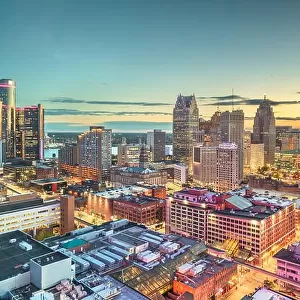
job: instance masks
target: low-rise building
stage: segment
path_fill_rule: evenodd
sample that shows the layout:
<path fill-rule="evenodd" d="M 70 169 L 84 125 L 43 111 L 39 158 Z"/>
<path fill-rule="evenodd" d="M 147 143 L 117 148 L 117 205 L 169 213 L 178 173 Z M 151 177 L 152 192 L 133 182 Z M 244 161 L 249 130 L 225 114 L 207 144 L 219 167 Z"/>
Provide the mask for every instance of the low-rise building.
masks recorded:
<path fill-rule="evenodd" d="M 278 275 L 288 279 L 294 280 L 296 282 L 300 283 L 300 243 L 298 242 L 294 242 L 294 243 L 288 246 L 287 249 L 282 249 L 277 252 L 274 256 L 277 262 L 277 270 L 276 272 Z"/>
<path fill-rule="evenodd" d="M 209 300 L 215 297 L 226 295 L 238 282 L 237 273 L 237 263 L 224 259 L 217 259 L 213 256 L 207 255 L 196 261 L 187 263 L 186 263 L 178 268 L 173 283 L 173 290 L 176 295 L 181 295 L 188 291 L 192 295 L 194 300 Z"/>
<path fill-rule="evenodd" d="M 0 203 L 0 233 L 7 232 L 19 229 L 20 230 L 32 231 L 35 236 L 35 234 L 37 229 L 42 228 L 48 228 L 52 226 L 58 225 L 60 221 L 60 202 L 56 200 L 48 201 L 44 202 L 43 199 L 36 197 L 30 197 L 26 199 L 27 198 L 21 200 L 5 201 Z"/>
<path fill-rule="evenodd" d="M 130 221 L 134 222 L 148 226 L 157 225 L 162 225 L 165 220 L 165 200 L 144 196 L 122 196 L 113 200 L 113 217 L 117 219 L 127 219 Z"/>

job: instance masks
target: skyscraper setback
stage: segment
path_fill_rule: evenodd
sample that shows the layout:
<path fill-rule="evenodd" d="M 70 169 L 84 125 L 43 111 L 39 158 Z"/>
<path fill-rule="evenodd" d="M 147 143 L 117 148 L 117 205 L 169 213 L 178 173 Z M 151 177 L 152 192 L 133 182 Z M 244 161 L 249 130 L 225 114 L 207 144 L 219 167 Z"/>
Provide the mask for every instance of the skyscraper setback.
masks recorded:
<path fill-rule="evenodd" d="M 199 129 L 199 112 L 196 100 L 195 95 L 188 96 L 184 96 L 180 94 L 177 98 L 175 106 L 173 110 L 173 153 L 174 159 L 185 163 L 189 168 L 191 173 L 192 167 L 193 147 L 196 141 L 196 136 Z"/>
<path fill-rule="evenodd" d="M 274 113 L 269 100 L 264 95 L 264 100 L 259 106 L 256 113 L 254 120 L 252 139 L 252 143 L 260 144 L 260 143 L 264 144 L 264 163 L 272 165 L 274 164 L 275 157 L 276 137 L 276 133 L 275 120 Z"/>

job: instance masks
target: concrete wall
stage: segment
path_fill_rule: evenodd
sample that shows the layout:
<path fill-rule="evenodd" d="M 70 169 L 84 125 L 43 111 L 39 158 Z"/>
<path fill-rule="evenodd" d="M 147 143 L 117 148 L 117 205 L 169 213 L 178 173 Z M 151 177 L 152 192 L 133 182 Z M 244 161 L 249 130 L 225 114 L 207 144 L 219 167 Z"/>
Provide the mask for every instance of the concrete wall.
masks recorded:
<path fill-rule="evenodd" d="M 71 258 L 67 258 L 62 260 L 42 266 L 32 261 L 31 261 L 30 265 L 31 273 L 31 282 L 39 288 L 42 289 L 46 289 L 58 284 L 61 280 L 66 279 L 70 279 L 73 275 L 71 263 Z"/>
<path fill-rule="evenodd" d="M 28 285 L 30 282 L 30 273 L 28 270 L 28 272 L 20 274 L 17 274 L 19 275 L 7 279 L 0 282 L 0 297 L 7 293 L 8 291 L 24 286 Z"/>

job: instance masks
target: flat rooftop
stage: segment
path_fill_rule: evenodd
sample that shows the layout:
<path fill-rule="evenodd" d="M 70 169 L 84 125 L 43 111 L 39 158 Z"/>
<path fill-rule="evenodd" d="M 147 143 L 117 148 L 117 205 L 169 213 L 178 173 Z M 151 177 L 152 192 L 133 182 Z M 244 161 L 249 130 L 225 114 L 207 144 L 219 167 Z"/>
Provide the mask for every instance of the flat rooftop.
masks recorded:
<path fill-rule="evenodd" d="M 193 263 L 194 267 L 199 266 L 203 266 L 203 271 L 199 272 L 200 273 L 194 276 L 189 276 L 187 271 L 182 277 L 179 272 L 178 280 L 182 281 L 182 279 L 185 283 L 185 284 L 194 288 L 196 288 L 201 285 L 205 282 L 210 278 L 221 272 L 225 269 L 235 268 L 236 267 L 237 269 L 237 263 L 225 259 L 221 259 L 214 256 L 208 254 L 202 257 L 198 260 Z M 186 280 L 187 277 L 191 278 L 193 280 Z"/>
<path fill-rule="evenodd" d="M 0 205 L 0 215 L 6 214 L 8 213 L 30 209 L 33 209 L 39 207 L 47 206 L 60 203 L 61 202 L 57 200 L 49 201 L 44 202 L 42 198 L 35 198 L 37 199 L 27 200 L 23 200 L 12 202 L 2 202 Z"/>
<path fill-rule="evenodd" d="M 60 261 L 66 259 L 70 258 L 64 254 L 60 252 L 52 252 L 38 257 L 33 259 L 34 262 L 42 266 L 46 266 L 46 265 Z"/>
<path fill-rule="evenodd" d="M 1 281 L 10 277 L 13 277 L 20 273 L 26 272 L 22 268 L 23 265 L 30 262 L 30 260 L 40 256 L 53 253 L 53 251 L 44 245 L 36 241 L 26 234 L 21 231 L 17 230 L 16 231 L 0 234 L 0 281 Z M 22 250 L 19 246 L 19 243 L 24 241 L 32 246 L 32 250 L 26 251 Z M 13 244 L 9 242 L 15 239 L 16 240 Z"/>
<path fill-rule="evenodd" d="M 260 208 L 260 206 L 253 206 L 253 207 L 247 209 L 241 210 L 226 209 L 224 210 L 216 210 L 212 213 L 218 215 L 231 216 L 232 218 L 237 217 L 245 218 L 246 219 L 250 219 L 263 220 L 269 217 L 277 212 L 279 210 L 273 211 L 269 208 L 267 209 L 263 212 L 259 212 L 255 211 L 255 207 Z"/>
<path fill-rule="evenodd" d="M 273 257 L 279 259 L 290 262 L 296 264 L 300 266 L 300 260 L 296 259 L 295 256 L 294 252 L 287 249 L 282 249 L 278 251 Z"/>
<path fill-rule="evenodd" d="M 284 295 L 275 291 L 265 288 L 260 288 L 251 296 L 246 296 L 241 299 L 244 300 L 268 300 L 272 299 L 289 300 L 293 300 L 296 298 L 292 298 Z"/>
<path fill-rule="evenodd" d="M 125 195 L 131 195 L 135 193 L 141 193 L 147 190 L 147 188 L 139 186 L 133 185 L 131 186 L 127 186 L 119 188 L 111 189 L 107 189 L 106 191 L 93 193 L 95 195 L 99 197 L 107 198 L 109 199 L 113 198 L 117 198 L 121 196 L 122 194 Z"/>
<path fill-rule="evenodd" d="M 36 185 L 41 185 L 41 186 L 54 183 L 65 183 L 66 181 L 66 180 L 59 178 L 44 178 L 46 179 L 31 180 L 31 184 L 32 183 Z"/>
<path fill-rule="evenodd" d="M 154 204 L 157 202 L 163 203 L 164 201 L 164 200 L 156 198 L 144 196 L 137 196 L 130 195 L 126 196 L 120 196 L 114 200 L 122 202 L 128 202 L 133 203 L 139 205 Z"/>

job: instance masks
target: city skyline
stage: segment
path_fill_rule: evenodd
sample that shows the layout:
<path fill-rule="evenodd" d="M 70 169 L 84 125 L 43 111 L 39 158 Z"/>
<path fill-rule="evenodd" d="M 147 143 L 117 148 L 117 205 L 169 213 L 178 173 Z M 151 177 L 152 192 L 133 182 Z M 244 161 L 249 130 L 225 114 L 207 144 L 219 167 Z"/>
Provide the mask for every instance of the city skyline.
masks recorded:
<path fill-rule="evenodd" d="M 117 5 L 100 1 L 89 1 L 84 7 L 72 1 L 53 1 L 47 4 L 32 0 L 25 3 L 12 1 L 1 4 L 5 13 L 1 19 L 3 48 L 0 77 L 14 79 L 17 83 L 17 102 L 21 107 L 34 103 L 42 103 L 45 108 L 46 131 L 84 131 L 91 125 L 103 125 L 116 131 L 145 131 L 153 129 L 162 129 L 170 132 L 172 128 L 172 110 L 178 93 L 188 95 L 195 94 L 201 116 L 208 119 L 219 106 L 221 111 L 231 110 L 232 88 L 234 88 L 234 108 L 245 110 L 245 128 L 251 128 L 257 107 L 265 92 L 272 101 L 277 125 L 292 125 L 300 128 L 300 121 L 297 111 L 300 105 L 299 68 L 300 59 L 297 51 L 300 45 L 297 29 L 300 25 L 298 14 L 300 3 L 296 1 L 259 1 L 240 3 L 234 1 L 201 3 L 196 1 L 152 1 L 146 4 L 135 1 L 124 1 Z"/>

